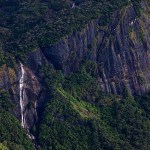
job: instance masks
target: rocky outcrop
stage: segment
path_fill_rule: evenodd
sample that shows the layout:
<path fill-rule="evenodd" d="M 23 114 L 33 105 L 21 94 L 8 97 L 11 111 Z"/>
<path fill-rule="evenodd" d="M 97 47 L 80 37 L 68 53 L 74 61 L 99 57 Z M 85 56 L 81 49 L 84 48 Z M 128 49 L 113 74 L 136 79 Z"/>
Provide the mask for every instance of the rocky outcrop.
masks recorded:
<path fill-rule="evenodd" d="M 24 63 L 19 61 L 13 68 L 11 68 L 6 65 L 1 66 L 0 69 L 0 90 L 4 90 L 9 92 L 12 101 L 15 107 L 14 108 L 13 112 L 16 117 L 20 120 L 22 127 L 26 129 L 28 131 L 28 135 L 32 138 L 32 134 L 29 133 L 29 131 L 34 125 L 38 120 L 38 114 L 43 106 L 45 102 L 46 93 L 43 89 L 43 86 L 42 82 L 43 82 L 38 73 L 39 68 L 44 64 L 45 65 L 48 63 L 43 54 L 43 53 L 38 49 L 29 54 L 25 65 Z"/>
<path fill-rule="evenodd" d="M 150 29 L 148 16 L 142 12 L 142 16 L 138 19 L 132 5 L 124 10 L 124 13 L 120 17 L 116 26 L 111 26 L 111 34 L 108 41 L 106 37 L 98 51 L 99 55 L 98 56 L 98 63 L 103 64 L 101 69 L 99 66 L 99 70 L 103 83 L 104 89 L 109 92 L 117 93 L 121 93 L 124 85 L 131 93 L 135 94 L 139 94 L 146 93 L 150 91 L 150 74 L 149 70 L 150 64 L 150 37 L 149 33 Z M 145 7 L 146 3 L 142 3 L 146 12 L 148 7 Z"/>
<path fill-rule="evenodd" d="M 104 36 L 104 31 L 97 29 L 99 20 L 98 19 L 93 21 L 92 21 L 81 31 L 74 32 L 73 34 L 67 36 L 66 38 L 55 45 L 48 47 L 43 48 L 42 51 L 48 60 L 52 62 L 56 69 L 60 69 L 64 71 L 64 73 L 68 73 L 77 71 L 79 68 L 81 61 L 85 59 L 88 55 L 90 51 L 91 59 L 94 61 L 96 58 L 96 54 L 98 46 L 102 42 L 103 34 Z M 87 50 L 95 39 L 95 44 L 91 51 Z"/>
<path fill-rule="evenodd" d="M 97 75 L 100 79 L 100 85 L 104 91 L 119 94 L 123 93 L 124 88 L 126 88 L 133 94 L 141 94 L 150 92 L 150 55 L 150 28 L 149 17 L 150 17 L 148 13 L 150 10 L 148 6 L 148 2 L 141 2 L 142 9 L 142 13 L 140 17 L 137 16 L 134 6 L 132 4 L 123 8 L 120 12 L 116 12 L 112 17 L 112 21 L 108 26 L 102 27 L 99 26 L 99 19 L 91 21 L 82 31 L 78 31 L 66 37 L 58 43 L 52 46 L 44 48 L 42 50 L 47 59 L 54 64 L 55 68 L 63 70 L 67 74 L 78 70 L 82 61 L 88 58 L 89 62 L 90 61 L 96 62 L 97 66 Z"/>
<path fill-rule="evenodd" d="M 1 82 L 0 88 L 3 89 L 4 89 L 9 92 L 11 96 L 11 100 L 12 100 L 15 106 L 14 113 L 16 117 L 20 120 L 22 119 L 21 112 L 20 97 L 22 94 L 22 101 L 23 105 L 22 112 L 24 115 L 24 122 L 23 120 L 24 125 L 22 125 L 23 127 L 27 129 L 31 127 L 37 120 L 37 103 L 39 96 L 38 98 L 41 89 L 40 89 L 41 87 L 37 78 L 29 68 L 24 65 L 23 64 L 24 71 L 24 75 L 22 89 L 21 91 L 20 86 L 20 79 L 22 75 L 21 67 L 22 66 L 18 64 L 15 68 L 16 69 L 9 68 L 5 66 L 2 67 L 0 71 L 1 78 Z"/>

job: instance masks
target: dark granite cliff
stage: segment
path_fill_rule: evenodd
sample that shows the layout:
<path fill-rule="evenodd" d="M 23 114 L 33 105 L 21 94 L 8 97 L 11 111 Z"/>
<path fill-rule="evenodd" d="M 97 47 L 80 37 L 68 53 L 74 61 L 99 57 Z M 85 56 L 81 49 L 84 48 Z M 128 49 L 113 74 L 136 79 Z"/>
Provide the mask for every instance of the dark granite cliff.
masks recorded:
<path fill-rule="evenodd" d="M 43 91 L 43 87 L 41 83 L 43 81 L 38 77 L 37 70 L 38 72 L 38 67 L 43 64 L 47 64 L 47 62 L 42 54 L 39 50 L 36 50 L 36 52 L 31 53 L 28 59 L 28 64 L 23 64 L 24 76 L 21 67 L 21 62 L 20 62 L 16 65 L 14 69 L 6 66 L 7 65 L 2 66 L 0 70 L 0 90 L 5 90 L 9 92 L 12 101 L 15 107 L 13 111 L 13 112 L 18 119 L 21 120 L 21 101 L 20 103 L 21 94 L 23 99 L 22 103 L 24 118 L 24 128 L 29 129 L 37 122 L 38 118 L 37 111 L 41 109 L 39 108 L 42 107 L 45 100 L 46 94 L 47 93 Z M 20 82 L 21 78 L 22 76 L 23 78 L 23 83 Z M 21 91 L 20 86 L 22 86 L 22 90 Z"/>
<path fill-rule="evenodd" d="M 78 70 L 82 61 L 88 59 L 96 64 L 96 76 L 99 76 L 100 84 L 103 90 L 107 92 L 111 92 L 117 94 L 121 94 L 125 86 L 132 94 L 139 94 L 148 93 L 150 90 L 150 73 L 149 69 L 150 65 L 150 58 L 149 54 L 150 50 L 150 36 L 149 7 L 148 3 L 144 2 L 140 5 L 142 5 L 142 13 L 140 17 L 137 16 L 133 5 L 128 6 L 123 9 L 112 16 L 112 22 L 108 26 L 102 27 L 99 26 L 99 19 L 90 22 L 82 31 L 73 33 L 62 40 L 57 44 L 50 47 L 47 47 L 42 50 L 48 60 L 52 62 L 57 69 L 61 69 L 66 73 L 74 72 Z"/>
<path fill-rule="evenodd" d="M 142 12 L 140 17 L 137 16 L 133 5 L 129 5 L 113 15 L 111 23 L 107 26 L 101 27 L 99 24 L 99 19 L 93 20 L 87 24 L 85 28 L 80 31 L 77 31 L 69 35 L 56 44 L 48 47 L 44 47 L 33 52 L 29 55 L 26 64 L 23 65 L 25 71 L 24 82 L 24 111 L 27 128 L 31 128 L 37 120 L 37 110 L 41 108 L 44 100 L 45 102 L 46 93 L 42 84 L 42 80 L 41 76 L 38 71 L 40 66 L 52 63 L 56 69 L 62 70 L 66 75 L 72 72 L 78 71 L 83 61 L 87 60 L 95 64 L 95 67 L 93 69 L 93 75 L 99 80 L 99 84 L 103 90 L 103 91 L 118 94 L 122 94 L 125 87 L 133 94 L 139 95 L 150 92 L 150 21 L 149 23 L 150 17 L 149 15 L 150 11 L 149 6 L 149 2 L 142 2 Z M 21 76 L 21 72 L 20 63 L 13 69 L 3 66 L 0 69 L 0 88 L 5 89 L 9 92 L 15 105 L 14 113 L 20 120 L 21 116 L 20 114 L 19 91 L 19 81 Z M 32 105 L 34 107 L 29 107 Z"/>

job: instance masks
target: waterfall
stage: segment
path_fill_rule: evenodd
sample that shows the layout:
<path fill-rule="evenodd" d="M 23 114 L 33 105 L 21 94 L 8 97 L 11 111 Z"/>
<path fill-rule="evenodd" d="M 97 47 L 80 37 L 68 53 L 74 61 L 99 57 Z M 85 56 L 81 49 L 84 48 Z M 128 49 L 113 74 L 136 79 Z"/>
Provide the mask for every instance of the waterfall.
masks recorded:
<path fill-rule="evenodd" d="M 21 115 L 21 125 L 24 129 L 25 127 L 25 122 L 24 109 L 24 100 L 23 102 L 24 98 L 24 81 L 25 71 L 22 64 L 20 64 L 21 66 L 21 75 L 19 83 L 20 87 L 20 101 Z"/>
<path fill-rule="evenodd" d="M 72 9 L 76 7 L 75 3 L 73 3 L 71 9 L 72 7 Z"/>
<path fill-rule="evenodd" d="M 19 83 L 20 87 L 19 85 L 20 89 L 20 101 L 21 115 L 21 126 L 27 130 L 27 134 L 30 139 L 34 140 L 35 138 L 30 132 L 26 124 L 25 115 L 25 98 L 24 100 L 25 96 L 25 92 L 24 87 L 25 83 L 24 85 L 25 71 L 22 63 L 20 63 L 21 69 L 21 75 Z"/>
<path fill-rule="evenodd" d="M 34 104 L 35 110 L 36 120 L 38 118 L 37 111 L 37 102 L 36 100 Z"/>
<path fill-rule="evenodd" d="M 35 137 L 30 133 L 28 129 L 27 130 L 28 133 L 27 134 L 30 139 L 35 140 Z"/>

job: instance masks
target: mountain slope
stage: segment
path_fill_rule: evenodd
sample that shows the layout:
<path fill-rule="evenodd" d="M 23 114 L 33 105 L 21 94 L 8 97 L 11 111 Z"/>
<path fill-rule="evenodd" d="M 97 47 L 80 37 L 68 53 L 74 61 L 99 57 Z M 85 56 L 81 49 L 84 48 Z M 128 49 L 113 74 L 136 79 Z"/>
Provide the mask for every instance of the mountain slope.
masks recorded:
<path fill-rule="evenodd" d="M 4 145 L 10 150 L 24 150 L 28 149 L 29 150 L 33 150 L 34 148 L 34 146 L 26 134 L 25 130 L 21 128 L 20 123 L 14 115 L 13 117 L 11 110 L 13 107 L 13 105 L 10 100 L 7 93 L 1 92 L 0 97 L 0 142 L 2 146 L 2 149 L 0 146 L 0 149 L 5 150 L 6 148 L 5 149 Z"/>
<path fill-rule="evenodd" d="M 149 119 L 150 67 L 150 1 L 148 0 L 128 0 L 124 1 L 120 0 L 87 0 L 36 0 L 32 1 L 16 0 L 0 0 L 0 106 L 0 133 L 1 131 L 0 147 L 7 147 L 11 149 L 35 149 L 31 141 L 35 144 L 37 149 L 140 149 L 150 149 L 149 133 L 149 128 L 150 124 Z M 22 128 L 17 119 L 24 124 Z M 2 98 L 5 94 L 6 98 Z M 25 133 L 31 136 L 25 135 Z"/>
<path fill-rule="evenodd" d="M 50 93 L 48 103 L 46 104 L 44 112 L 40 121 L 37 134 L 38 138 L 39 145 L 43 149 L 98 149 L 149 149 L 149 132 L 150 128 L 149 115 L 150 112 L 146 110 L 149 106 L 149 97 L 135 98 L 135 99 L 127 93 L 122 98 L 111 95 L 106 95 L 102 92 L 101 92 L 97 86 L 98 83 L 86 73 L 82 71 L 82 73 L 70 76 L 70 79 L 66 79 L 60 88 L 61 84 L 55 84 L 55 88 L 51 91 L 51 86 L 54 85 L 49 78 L 49 76 L 45 79 Z M 91 102 L 91 97 L 97 99 L 95 102 Z M 142 106 L 141 102 L 147 104 Z M 56 83 L 61 81 L 55 80 Z M 56 78 L 57 74 L 54 75 Z M 146 106 L 146 109 L 143 107 Z"/>

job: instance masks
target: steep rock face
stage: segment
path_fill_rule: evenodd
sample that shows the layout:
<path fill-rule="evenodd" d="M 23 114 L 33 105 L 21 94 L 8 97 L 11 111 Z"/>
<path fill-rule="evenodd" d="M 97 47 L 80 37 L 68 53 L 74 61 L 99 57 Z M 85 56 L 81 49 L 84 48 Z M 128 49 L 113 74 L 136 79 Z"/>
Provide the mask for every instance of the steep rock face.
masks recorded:
<path fill-rule="evenodd" d="M 149 70 L 150 64 L 150 39 L 149 41 L 150 36 L 149 33 L 150 29 L 149 22 L 149 18 L 148 14 L 142 13 L 142 16 L 138 19 L 132 5 L 124 10 L 123 14 L 119 16 L 118 24 L 111 26 L 111 34 L 109 37 L 109 39 L 105 38 L 98 51 L 98 64 L 102 64 L 101 69 L 99 65 L 98 69 L 100 73 L 105 91 L 109 92 L 118 93 L 122 93 L 123 85 L 132 93 L 140 94 L 144 93 L 148 93 L 150 90 L 150 74 Z M 147 3 L 142 3 L 143 11 L 147 12 L 149 11 Z"/>
<path fill-rule="evenodd" d="M 51 61 L 57 69 L 60 69 L 64 71 L 64 73 L 68 73 L 77 71 L 82 60 L 83 60 L 88 56 L 89 52 L 88 48 L 94 40 L 96 40 L 96 44 L 94 45 L 95 47 L 90 51 L 91 59 L 95 61 L 96 57 L 97 46 L 99 46 L 102 41 L 102 38 L 104 34 L 104 31 L 98 29 L 98 19 L 93 21 L 92 21 L 81 31 L 75 32 L 71 35 L 67 36 L 64 40 L 61 40 L 58 44 L 48 47 L 42 49 L 43 52 L 49 61 Z"/>
<path fill-rule="evenodd" d="M 139 94 L 148 93 L 150 90 L 150 52 L 150 34 L 149 11 L 150 11 L 148 2 L 141 2 L 142 9 L 142 13 L 140 17 L 137 17 L 135 9 L 133 5 L 128 6 L 112 16 L 112 22 L 109 26 L 101 27 L 99 25 L 99 19 L 92 21 L 81 31 L 76 32 L 71 35 L 67 36 L 64 40 L 61 40 L 58 44 L 48 47 L 47 47 L 42 50 L 45 55 L 49 61 L 53 63 L 56 68 L 63 70 L 65 74 L 77 71 L 82 61 L 87 59 L 87 58 L 91 61 L 96 62 L 97 68 L 96 75 L 100 77 L 100 84 L 103 90 L 107 92 L 111 92 L 117 94 L 122 94 L 125 87 L 133 94 Z"/>
<path fill-rule="evenodd" d="M 27 128 L 28 128 L 34 124 L 37 120 L 37 110 L 36 105 L 38 100 L 38 96 L 40 92 L 40 86 L 39 82 L 36 77 L 30 69 L 24 65 L 23 64 L 24 74 L 23 81 L 22 85 L 23 87 L 21 92 L 23 101 L 23 111 L 25 123 L 24 127 Z M 11 96 L 11 100 L 12 100 L 15 106 L 14 113 L 16 117 L 20 120 L 21 120 L 21 114 L 20 95 L 20 79 L 22 75 L 21 66 L 20 64 L 16 66 L 15 69 L 9 68 L 5 66 L 2 67 L 0 71 L 1 78 L 1 82 L 0 88 L 3 89 L 4 89 L 9 92 Z"/>
<path fill-rule="evenodd" d="M 11 68 L 5 65 L 1 66 L 0 69 L 0 90 L 4 90 L 8 91 L 11 97 L 11 99 L 15 107 L 14 108 L 13 112 L 16 117 L 22 122 L 22 114 L 23 114 L 24 121 L 24 125 L 21 125 L 29 131 L 38 120 L 38 113 L 41 108 L 43 105 L 46 98 L 46 93 L 43 89 L 43 87 L 42 82 L 43 82 L 38 73 L 38 71 L 42 64 L 46 65 L 48 63 L 43 54 L 39 49 L 37 49 L 28 55 L 27 61 L 26 65 L 22 63 L 22 69 L 21 66 L 21 62 L 17 63 L 14 68 Z M 22 102 L 20 100 L 21 100 L 22 97 Z M 21 102 L 22 104 L 22 106 L 21 107 Z M 22 77 L 22 82 L 21 80 Z"/>

